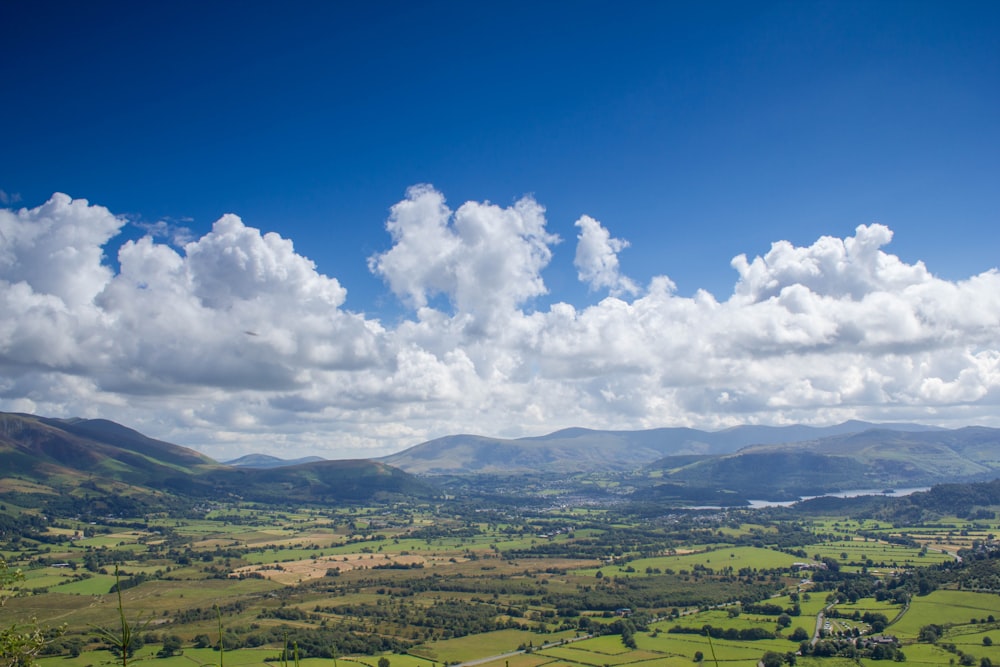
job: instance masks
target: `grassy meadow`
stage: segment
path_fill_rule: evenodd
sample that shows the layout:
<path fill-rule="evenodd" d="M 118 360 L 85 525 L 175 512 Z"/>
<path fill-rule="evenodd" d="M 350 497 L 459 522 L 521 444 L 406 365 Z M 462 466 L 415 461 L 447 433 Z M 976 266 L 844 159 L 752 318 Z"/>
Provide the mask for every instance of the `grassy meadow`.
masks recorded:
<path fill-rule="evenodd" d="M 884 614 L 911 665 L 946 665 L 966 654 L 1000 664 L 999 592 L 968 591 L 946 583 L 903 604 L 867 593 L 831 604 L 839 585 L 816 575 L 820 561 L 835 561 L 845 581 L 881 581 L 955 563 L 955 552 L 989 540 L 997 531 L 996 522 L 973 524 L 956 519 L 897 526 L 886 520 L 822 517 L 794 521 L 800 544 L 784 545 L 786 520 L 743 510 L 692 513 L 685 518 L 633 517 L 604 509 L 556 508 L 521 515 L 511 509 L 461 512 L 449 506 L 320 508 L 272 508 L 241 504 L 211 507 L 188 517 L 146 517 L 98 522 L 68 519 L 48 528 L 44 541 L 26 541 L 1 552 L 26 575 L 5 593 L 0 624 L 35 617 L 47 629 L 66 624 L 59 654 L 40 658 L 41 667 L 95 667 L 116 662 L 96 637 L 94 627 L 114 627 L 120 618 L 115 583 L 121 582 L 125 616 L 140 627 L 147 641 L 134 658 L 152 667 L 274 665 L 287 635 L 304 647 L 313 636 L 333 655 L 301 658 L 300 667 L 338 664 L 377 667 L 383 657 L 394 667 L 433 667 L 474 662 L 495 667 L 577 666 L 582 667 L 665 667 L 714 663 L 734 667 L 755 665 L 765 652 L 794 653 L 801 642 L 789 639 L 794 631 L 812 636 L 819 614 L 827 613 L 826 635 L 833 639 L 871 632 L 861 615 Z M 798 655 L 798 666 L 875 665 L 877 659 Z M 783 628 L 777 614 L 748 612 L 754 602 L 800 612 Z M 177 636 L 182 644 L 179 655 L 155 657 L 166 636 Z M 921 629 L 933 623 L 944 626 L 938 644 L 919 641 Z M 195 644 L 218 641 L 220 615 L 227 648 L 224 654 Z M 739 633 L 758 633 L 759 639 L 737 639 Z M 721 633 L 709 639 L 705 625 Z"/>

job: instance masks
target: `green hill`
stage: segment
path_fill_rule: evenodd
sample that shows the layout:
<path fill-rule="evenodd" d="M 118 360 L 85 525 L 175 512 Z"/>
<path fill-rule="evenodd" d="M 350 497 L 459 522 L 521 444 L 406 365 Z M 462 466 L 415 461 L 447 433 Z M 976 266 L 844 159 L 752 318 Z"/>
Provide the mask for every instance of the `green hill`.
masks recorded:
<path fill-rule="evenodd" d="M 672 483 L 695 487 L 709 487 L 729 490 L 743 497 L 778 500 L 848 489 L 927 486 L 949 482 L 984 480 L 1000 474 L 1000 430 L 978 427 L 919 432 L 872 428 L 861 432 L 787 444 L 751 446 L 729 455 L 704 459 L 679 467 L 667 459 L 650 467 Z"/>
<path fill-rule="evenodd" d="M 749 445 L 794 443 L 823 437 L 858 433 L 874 428 L 874 424 L 851 421 L 828 427 L 815 427 L 794 425 L 778 427 L 749 425 L 714 431 L 678 427 L 630 431 L 606 431 L 577 428 L 565 429 L 543 436 L 508 439 L 471 435 L 453 435 L 429 441 L 380 459 L 407 472 L 422 474 L 479 474 L 522 473 L 631 472 L 665 457 L 719 455 L 729 454 Z M 896 431 L 936 432 L 936 428 L 911 424 L 894 424 L 885 426 Z"/>
<path fill-rule="evenodd" d="M 317 462 L 268 469 L 230 468 L 215 470 L 195 479 L 211 484 L 215 493 L 223 492 L 227 494 L 261 502 L 286 502 L 290 500 L 305 502 L 332 503 L 346 501 L 378 500 L 393 497 L 430 498 L 438 493 L 431 485 L 397 468 L 381 463 L 365 460 L 338 460 Z"/>
<path fill-rule="evenodd" d="M 436 492 L 433 487 L 404 472 L 383 463 L 368 461 L 322 461 L 269 469 L 237 468 L 223 465 L 193 450 L 147 437 L 131 429 L 106 420 L 54 419 L 14 413 L 0 413 L 0 497 L 16 498 L 21 504 L 67 509 L 77 506 L 81 512 L 130 512 L 215 498 L 237 498 L 265 502 L 356 502 L 393 496 L 432 497 Z"/>
<path fill-rule="evenodd" d="M 96 478 L 136 485 L 155 485 L 157 480 L 177 474 L 194 474 L 218 465 L 212 459 L 192 450 L 149 438 L 131 429 L 103 420 L 59 420 L 14 413 L 0 413 L 0 461 L 5 477 L 17 477 L 45 485 L 53 482 L 68 483 L 77 480 Z"/>

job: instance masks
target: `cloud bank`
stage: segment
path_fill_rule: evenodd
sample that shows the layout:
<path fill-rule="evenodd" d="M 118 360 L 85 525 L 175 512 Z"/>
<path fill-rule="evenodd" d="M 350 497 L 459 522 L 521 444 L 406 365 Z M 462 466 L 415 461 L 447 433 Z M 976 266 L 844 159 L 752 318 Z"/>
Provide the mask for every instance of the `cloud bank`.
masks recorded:
<path fill-rule="evenodd" d="M 387 224 L 390 248 L 369 258 L 369 268 L 408 309 L 408 316 L 392 326 L 345 308 L 347 291 L 336 278 L 324 275 L 285 238 L 247 226 L 235 214 L 222 216 L 207 235 L 173 247 L 155 233 L 120 245 L 115 264 L 104 255 L 127 223 L 106 208 L 58 194 L 39 207 L 0 210 L 0 409 L 56 416 L 106 417 L 223 459 L 251 451 L 336 458 L 379 456 L 439 435 L 464 431 L 504 436 L 536 434 L 568 426 L 627 429 L 677 425 L 717 428 L 743 423 L 829 423 L 852 418 L 1000 425 L 1000 273 L 993 270 L 955 282 L 938 279 L 922 263 L 908 264 L 884 250 L 893 234 L 885 225 L 861 225 L 850 238 L 822 237 L 806 248 L 779 241 L 764 256 L 733 258 L 737 281 L 724 302 L 703 291 L 683 298 L 665 274 L 640 287 L 624 273 L 618 256 L 628 245 L 588 215 L 580 217 L 574 263 L 580 280 L 605 297 L 582 309 L 557 301 L 541 310 L 536 303 L 547 291 L 542 275 L 561 239 L 547 231 L 543 206 L 527 197 L 508 207 L 469 201 L 453 211 L 435 188 L 416 185 L 392 208 Z"/>

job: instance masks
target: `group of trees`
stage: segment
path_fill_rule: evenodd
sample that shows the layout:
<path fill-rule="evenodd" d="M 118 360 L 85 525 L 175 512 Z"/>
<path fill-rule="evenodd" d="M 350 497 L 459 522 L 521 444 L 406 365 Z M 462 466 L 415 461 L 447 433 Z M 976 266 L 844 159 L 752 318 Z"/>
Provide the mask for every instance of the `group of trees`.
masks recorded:
<path fill-rule="evenodd" d="M 46 635 L 33 619 L 29 623 L 14 624 L 8 627 L 0 628 L 0 667 L 27 667 L 33 664 L 34 659 L 42 650 L 46 642 Z M 0 556 L 0 606 L 5 600 L 4 591 L 9 588 L 16 582 L 23 580 L 23 576 L 20 570 L 9 567 L 5 559 Z"/>
<path fill-rule="evenodd" d="M 954 643 L 943 641 L 949 627 L 941 624 L 929 624 L 921 627 L 918 636 L 918 641 L 925 643 L 931 643 L 958 656 L 958 664 L 968 667 L 972 667 L 977 664 L 976 657 L 972 654 L 959 649 Z M 992 667 L 992 662 L 989 658 L 984 656 L 978 662 L 979 667 Z M 982 641 L 984 647 L 991 647 L 993 642 L 991 637 L 985 636 Z M 994 622 L 994 618 L 991 614 L 989 622 Z"/>
<path fill-rule="evenodd" d="M 676 625 L 671 627 L 668 631 L 669 633 L 690 634 L 706 635 L 716 639 L 723 639 L 737 641 L 754 641 L 775 638 L 775 633 L 759 627 L 739 628 L 726 628 L 716 627 L 706 624 L 700 628 L 688 627 Z"/>
<path fill-rule="evenodd" d="M 813 646 L 807 641 L 800 644 L 799 649 L 799 654 L 820 657 L 843 657 L 855 660 L 862 658 L 869 658 L 873 660 L 887 660 L 901 662 L 906 660 L 906 656 L 900 648 L 898 643 L 888 638 L 869 639 L 841 638 L 830 637 L 820 640 Z"/>
<path fill-rule="evenodd" d="M 670 629 L 736 641 L 787 637 L 805 653 L 820 656 L 858 656 L 902 660 L 898 646 L 885 641 L 864 643 L 856 636 L 828 637 L 811 647 L 807 630 L 791 626 L 802 611 L 795 596 L 787 606 L 769 599 L 789 584 L 789 568 L 738 568 L 712 557 L 710 564 L 676 565 L 681 571 L 648 567 L 642 576 L 637 558 L 665 556 L 686 544 L 742 545 L 781 550 L 808 558 L 816 541 L 841 537 L 816 531 L 806 521 L 766 513 L 754 514 L 752 527 L 746 528 L 747 516 L 739 510 L 711 513 L 652 514 L 640 524 L 621 506 L 576 524 L 562 518 L 520 515 L 514 510 L 466 515 L 450 505 L 452 514 L 406 535 L 431 540 L 455 540 L 460 546 L 444 544 L 458 560 L 481 558 L 475 565 L 446 570 L 340 572 L 270 592 L 266 598 L 236 599 L 234 608 L 182 609 L 163 613 L 160 657 L 175 655 L 192 636 L 183 626 L 194 623 L 245 611 L 247 603 L 255 606 L 256 617 L 230 624 L 217 639 L 201 633 L 193 645 L 231 649 L 269 645 L 297 646 L 299 658 L 404 651 L 416 643 L 514 628 L 547 631 L 574 629 L 589 633 L 618 633 L 626 647 L 634 647 L 641 613 L 679 617 L 678 608 L 706 608 L 741 601 L 738 611 L 774 617 L 766 628 L 735 629 L 711 627 Z M 964 563 L 947 563 L 880 580 L 856 569 L 843 553 L 840 561 L 815 554 L 828 567 L 813 573 L 816 591 L 830 591 L 831 599 L 844 602 L 873 597 L 901 604 L 944 585 L 998 589 L 1000 553 L 983 548 L 968 556 Z M 110 593 L 172 577 L 202 578 L 211 572 L 224 577 L 252 552 L 285 550 L 287 545 L 241 546 L 235 539 L 206 550 L 173 530 L 140 525 L 161 543 L 148 545 L 146 551 L 95 547 L 75 560 L 87 572 L 104 572 L 117 562 L 167 559 L 174 568 L 121 576 Z M 20 662 L 0 662 L 0 667 L 24 667 L 45 648 L 46 637 L 28 622 L 3 631 L 0 656 L 19 655 Z M 567 564 L 543 571 L 535 558 L 601 559 L 598 576 L 578 577 Z M 84 634 L 49 642 L 51 650 L 78 651 Z M 858 619 L 880 633 L 890 622 L 884 615 L 867 613 Z M 763 659 L 764 664 L 794 664 L 794 653 L 776 653 Z M 123 653 L 128 654 L 152 637 L 133 633 Z M 228 522 L 260 523 L 233 513 L 218 517 Z M 367 540 L 394 540 L 393 533 L 376 536 L 366 522 Z M 521 537 L 505 549 L 500 532 Z M 616 610 L 636 611 L 632 618 L 615 618 Z M 2 585 L 14 582 L 4 562 Z M 339 596 L 349 596 L 351 603 L 335 604 Z"/>
<path fill-rule="evenodd" d="M 797 663 L 796 654 L 791 652 L 781 653 L 773 651 L 766 651 L 760 661 L 760 664 L 764 667 L 781 667 L 785 664 L 793 666 Z"/>

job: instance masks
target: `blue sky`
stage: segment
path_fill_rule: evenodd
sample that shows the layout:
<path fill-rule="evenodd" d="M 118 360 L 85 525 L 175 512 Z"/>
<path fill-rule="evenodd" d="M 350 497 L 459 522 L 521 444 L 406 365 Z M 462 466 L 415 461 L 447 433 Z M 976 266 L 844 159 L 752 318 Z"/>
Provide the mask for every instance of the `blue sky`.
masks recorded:
<path fill-rule="evenodd" d="M 10 2 L 3 5 L 0 199 L 8 212 L 0 287 L 14 306 L 22 283 L 36 296 L 70 298 L 36 264 L 71 250 L 90 261 L 76 268 L 96 281 L 81 304 L 67 305 L 55 346 L 66 358 L 20 346 L 17 330 L 0 337 L 0 408 L 109 417 L 221 457 L 257 446 L 291 454 L 372 455 L 462 429 L 494 435 L 532 435 L 566 425 L 619 428 L 685 424 L 711 428 L 746 422 L 829 421 L 852 417 L 956 423 L 989 421 L 998 396 L 996 306 L 988 288 L 931 306 L 913 285 L 966 294 L 970 279 L 998 266 L 1000 202 L 1000 12 L 995 3 L 867 2 L 789 3 L 60 3 Z M 254 326 L 280 315 L 292 322 L 280 337 L 252 341 L 275 368 L 231 373 L 233 367 L 176 378 L 142 351 L 84 350 L 88 340 L 139 337 L 152 347 L 157 335 L 122 314 L 188 323 L 153 347 L 181 354 L 208 341 L 184 333 L 210 329 L 235 311 L 192 266 L 215 251 L 212 284 L 259 306 Z M 311 299 L 318 288 L 340 324 L 315 330 L 315 340 L 370 351 L 323 362 L 281 356 L 305 349 L 293 322 L 320 314 L 260 306 L 264 297 L 223 272 L 226 240 L 276 252 L 264 262 L 278 282 L 302 270 L 297 287 L 275 285 L 267 294 Z M 481 229 L 510 228 L 510 214 L 526 196 L 544 211 L 544 231 L 530 220 L 515 236 L 491 237 L 492 254 L 474 255 L 464 235 L 447 259 L 426 238 L 427 219 L 389 212 L 402 201 L 429 212 L 441 197 L 453 213 L 472 201 Z M 671 299 L 650 311 L 668 323 L 688 322 L 674 334 L 686 344 L 664 353 L 650 330 L 635 359 L 614 347 L 643 326 L 626 318 L 622 333 L 580 338 L 616 305 L 639 312 L 661 275 L 672 281 Z M 156 267 L 180 261 L 200 318 L 164 299 L 139 307 L 152 290 L 110 297 L 125 276 L 117 249 L 153 231 L 142 262 L 133 258 L 132 285 L 153 285 Z M 864 232 L 878 248 L 839 278 L 899 264 L 894 275 L 837 291 L 822 238 L 852 239 L 860 224 L 892 233 Z M 790 325 L 780 316 L 736 309 L 740 280 L 755 305 L 802 288 L 819 300 L 827 325 Z M 773 350 L 731 332 L 760 316 L 776 341 L 809 342 L 808 350 Z M 840 298 L 886 312 L 889 295 L 909 304 L 893 323 L 862 321 Z M 819 361 L 811 355 L 859 340 L 852 326 L 881 341 L 877 350 Z M 794 399 L 752 394 L 753 376 L 770 371 L 780 387 L 807 385 Z M 734 312 L 690 321 L 673 311 L 696 308 L 700 289 Z M 794 368 L 847 367 L 854 379 L 776 373 L 777 356 Z M 956 302 L 980 312 L 981 321 L 936 320 Z M 398 375 L 415 349 L 433 364 L 404 382 Z M 679 374 L 675 355 L 696 355 L 705 373 Z M 235 227 L 210 238 L 214 223 L 231 212 L 251 234 Z M 43 206 L 56 192 L 89 202 L 89 207 Z M 764 267 L 743 277 L 729 262 L 742 254 Z M 925 370 L 904 379 L 904 349 L 929 355 L 909 363 Z M 885 333 L 909 317 L 928 331 Z M 269 231 L 294 244 L 294 252 L 264 241 Z M 581 254 L 582 215 L 593 221 Z M 39 230 L 55 230 L 42 256 Z M 559 321 L 577 333 L 560 340 Z M 556 348 L 569 355 L 549 369 Z M 206 239 L 200 255 L 184 247 Z M 352 401 L 376 408 L 365 417 Z M 386 233 L 393 215 L 400 235 Z M 442 223 L 455 235 L 457 217 Z"/>

